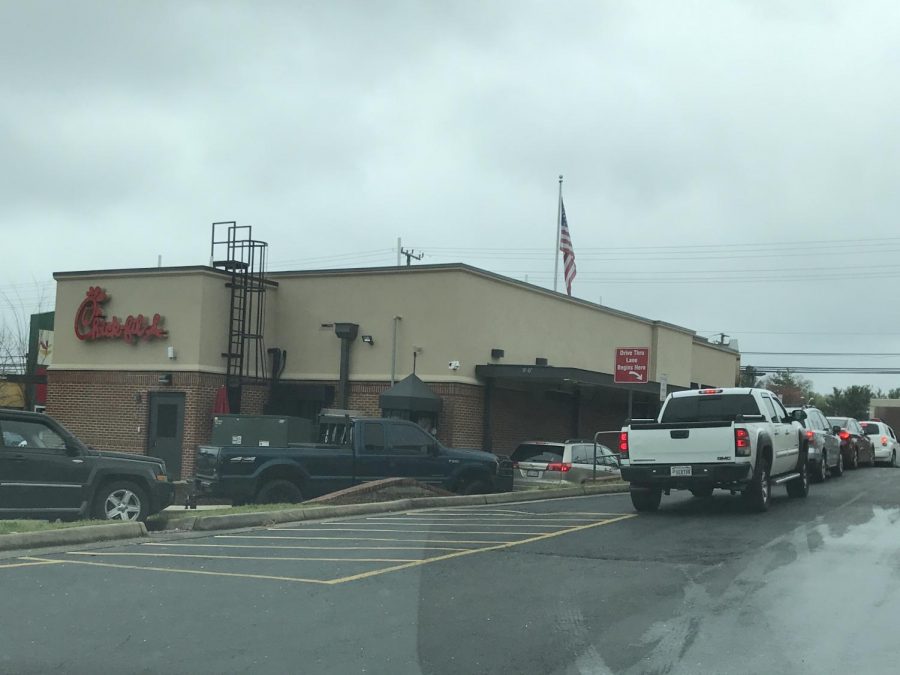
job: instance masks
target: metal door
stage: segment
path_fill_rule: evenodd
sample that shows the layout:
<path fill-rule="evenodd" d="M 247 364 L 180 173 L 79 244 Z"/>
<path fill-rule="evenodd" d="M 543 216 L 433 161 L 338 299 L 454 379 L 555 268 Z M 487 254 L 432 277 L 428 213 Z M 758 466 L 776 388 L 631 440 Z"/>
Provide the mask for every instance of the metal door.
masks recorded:
<path fill-rule="evenodd" d="M 182 451 L 185 397 L 183 393 L 171 392 L 150 392 L 148 448 L 147 454 L 164 460 L 170 480 L 180 480 L 182 467 Z"/>

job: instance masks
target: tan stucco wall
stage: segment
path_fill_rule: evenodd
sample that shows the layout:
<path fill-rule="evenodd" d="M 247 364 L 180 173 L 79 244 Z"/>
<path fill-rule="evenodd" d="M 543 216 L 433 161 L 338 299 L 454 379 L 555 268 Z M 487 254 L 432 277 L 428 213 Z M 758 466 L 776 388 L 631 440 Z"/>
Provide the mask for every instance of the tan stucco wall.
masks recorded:
<path fill-rule="evenodd" d="M 266 346 L 287 349 L 288 357 L 283 379 L 334 381 L 339 368 L 340 342 L 329 323 L 349 322 L 361 325 L 351 353 L 351 380 L 384 381 L 390 379 L 393 317 L 398 314 L 396 377 L 400 379 L 412 371 L 413 348 L 420 348 L 416 372 L 425 380 L 476 383 L 474 366 L 489 363 L 533 365 L 537 356 L 547 358 L 550 365 L 612 373 L 616 347 L 655 347 L 651 360 L 651 380 L 665 373 L 671 385 L 688 387 L 692 381 L 720 385 L 733 384 L 737 356 L 695 343 L 691 331 L 567 299 L 546 291 L 467 270 L 414 268 L 410 271 L 338 272 L 271 276 L 279 285 L 267 293 Z M 57 282 L 55 369 L 182 370 L 225 372 L 221 353 L 226 350 L 229 294 L 222 276 L 205 270 L 169 271 L 165 269 L 126 273 L 101 273 L 75 277 L 62 275 Z M 108 316 L 158 312 L 163 315 L 169 338 L 130 345 L 121 340 L 77 341 L 72 327 L 76 310 L 90 285 L 100 285 L 111 295 L 105 309 Z M 505 349 L 505 358 L 491 361 L 491 348 Z M 170 361 L 165 355 L 169 344 L 176 348 L 177 359 Z M 362 334 L 374 337 L 373 346 L 362 343 Z M 460 370 L 450 371 L 448 361 L 460 361 Z"/>
<path fill-rule="evenodd" d="M 692 359 L 687 356 L 692 355 L 691 348 L 693 336 L 685 332 L 669 328 L 663 325 L 654 326 L 655 335 L 652 345 L 650 379 L 657 382 L 661 376 L 665 375 L 670 385 L 683 387 L 689 387 L 691 382 Z"/>
<path fill-rule="evenodd" d="M 692 381 L 702 384 L 718 386 L 736 386 L 740 365 L 739 355 L 729 351 L 699 342 L 694 342 L 692 346 Z"/>
<path fill-rule="evenodd" d="M 228 295 L 221 277 L 205 272 L 160 272 L 63 278 L 57 280 L 54 357 L 53 370 L 80 369 L 203 371 L 224 372 L 221 354 L 224 350 L 227 321 Z M 75 337 L 74 326 L 75 315 L 90 286 L 100 286 L 107 291 L 110 300 L 102 306 L 108 319 L 114 315 L 124 319 L 129 315 L 161 313 L 168 335 L 165 339 L 140 340 L 130 345 L 121 339 L 82 341 Z M 176 359 L 166 358 L 169 345 L 176 349 Z"/>
<path fill-rule="evenodd" d="M 475 365 L 489 363 L 491 348 L 505 349 L 505 357 L 497 363 L 534 364 L 536 357 L 547 357 L 549 364 L 612 372 L 616 346 L 650 346 L 650 325 L 560 300 L 556 297 L 461 271 L 440 271 L 407 275 L 370 275 L 279 277 L 279 305 L 296 309 L 279 313 L 278 340 L 290 351 L 285 377 L 333 378 L 339 361 L 340 342 L 331 328 L 321 328 L 321 324 L 342 321 L 360 323 L 360 335 L 371 334 L 376 344 L 370 347 L 357 340 L 352 353 L 352 378 L 382 380 L 390 376 L 393 316 L 398 315 L 397 377 L 411 373 L 414 347 L 423 348 L 417 359 L 417 374 L 428 380 L 475 382 Z M 462 367 L 456 372 L 447 368 L 450 361 L 459 361 Z"/>

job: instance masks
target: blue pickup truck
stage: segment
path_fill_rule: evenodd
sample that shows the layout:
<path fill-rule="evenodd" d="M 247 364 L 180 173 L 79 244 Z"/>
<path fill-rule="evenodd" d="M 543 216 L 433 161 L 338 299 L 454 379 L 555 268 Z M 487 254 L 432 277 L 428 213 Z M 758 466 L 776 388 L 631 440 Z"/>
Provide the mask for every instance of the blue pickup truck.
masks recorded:
<path fill-rule="evenodd" d="M 285 447 L 224 445 L 200 446 L 197 460 L 195 484 L 197 495 L 231 499 L 235 503 L 282 503 L 299 502 L 368 481 L 394 477 L 409 478 L 462 494 L 476 494 L 512 490 L 512 465 L 509 459 L 475 449 L 457 449 L 446 447 L 416 424 L 398 419 L 348 417 L 327 416 L 319 419 L 313 442 L 289 443 Z"/>

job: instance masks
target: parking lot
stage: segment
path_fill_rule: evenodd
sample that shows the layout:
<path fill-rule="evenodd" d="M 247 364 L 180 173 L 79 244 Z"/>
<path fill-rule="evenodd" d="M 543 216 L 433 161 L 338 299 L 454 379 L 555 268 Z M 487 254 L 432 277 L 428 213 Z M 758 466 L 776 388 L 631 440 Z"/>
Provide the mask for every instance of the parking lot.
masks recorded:
<path fill-rule="evenodd" d="M 607 513 L 588 510 L 545 513 L 529 509 L 527 504 L 516 508 L 494 508 L 472 507 L 406 512 L 276 527 L 237 533 L 217 534 L 174 541 L 154 541 L 90 550 L 69 551 L 49 556 L 28 556 L 0 565 L 0 569 L 46 564 L 72 564 L 163 573 L 174 573 L 328 585 L 342 584 L 384 574 L 461 557 L 512 548 L 598 527 L 634 517 L 628 513 Z"/>
<path fill-rule="evenodd" d="M 447 674 L 504 672 L 537 673 L 892 673 L 896 671 L 900 589 L 896 582 L 896 560 L 900 560 L 900 470 L 868 467 L 813 487 L 807 500 L 789 499 L 780 487 L 767 514 L 749 513 L 741 498 L 725 493 L 699 500 L 682 493 L 665 498 L 658 513 L 635 515 L 627 495 L 604 495 L 487 507 L 424 510 L 213 534 L 158 534 L 144 541 L 5 555 L 0 561 L 1 604 L 0 672 L 321 673 Z"/>

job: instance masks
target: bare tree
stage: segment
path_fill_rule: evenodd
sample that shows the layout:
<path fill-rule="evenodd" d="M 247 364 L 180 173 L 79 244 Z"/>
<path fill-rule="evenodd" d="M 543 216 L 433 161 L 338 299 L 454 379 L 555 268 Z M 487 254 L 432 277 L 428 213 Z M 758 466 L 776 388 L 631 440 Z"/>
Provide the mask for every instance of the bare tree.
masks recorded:
<path fill-rule="evenodd" d="M 28 352 L 31 315 L 43 311 L 48 303 L 48 288 L 34 280 L 33 286 L 27 286 L 27 292 L 23 292 L 20 285 L 11 285 L 8 291 L 0 288 L 0 374 L 21 374 L 25 373 L 26 357 Z"/>

